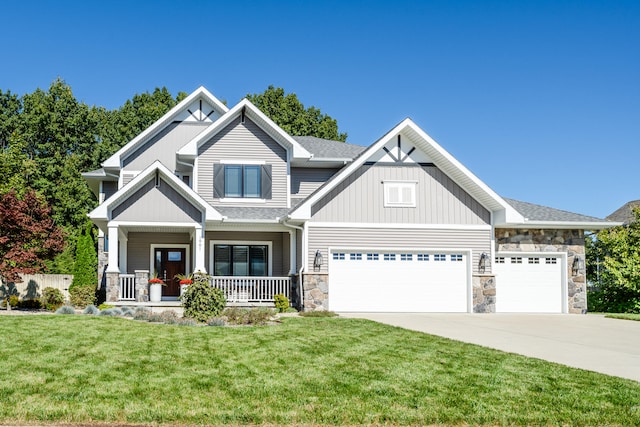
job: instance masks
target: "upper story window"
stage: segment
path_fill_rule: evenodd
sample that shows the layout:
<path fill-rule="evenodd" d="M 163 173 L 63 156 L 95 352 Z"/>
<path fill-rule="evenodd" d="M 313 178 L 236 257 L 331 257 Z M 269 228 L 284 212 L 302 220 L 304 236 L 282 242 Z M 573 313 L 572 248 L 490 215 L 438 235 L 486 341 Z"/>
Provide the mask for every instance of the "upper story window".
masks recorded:
<path fill-rule="evenodd" d="M 383 181 L 384 191 L 384 207 L 416 207 L 416 182 L 406 181 Z"/>
<path fill-rule="evenodd" d="M 223 163 L 214 165 L 214 197 L 222 199 L 224 198 L 237 199 L 241 198 L 252 199 L 271 199 L 271 188 L 272 184 L 271 169 L 271 165 L 257 164 L 227 164 Z"/>

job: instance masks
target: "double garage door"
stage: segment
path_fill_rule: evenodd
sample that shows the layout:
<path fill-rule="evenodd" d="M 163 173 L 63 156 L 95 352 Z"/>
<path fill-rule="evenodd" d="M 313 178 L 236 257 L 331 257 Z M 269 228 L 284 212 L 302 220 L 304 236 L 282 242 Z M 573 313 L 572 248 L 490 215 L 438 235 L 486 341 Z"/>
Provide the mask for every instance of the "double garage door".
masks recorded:
<path fill-rule="evenodd" d="M 493 271 L 496 276 L 496 311 L 506 313 L 510 312 L 517 313 L 562 313 L 566 304 L 564 299 L 563 274 L 566 264 L 566 260 L 561 254 L 550 254 L 538 253 L 530 254 L 516 253 L 502 254 L 498 253 L 493 266 Z"/>
<path fill-rule="evenodd" d="M 467 312 L 469 303 L 468 285 L 469 275 L 468 252 L 397 250 L 380 251 L 344 250 L 335 250 L 330 253 L 329 268 L 329 309 L 335 311 L 366 312 Z"/>

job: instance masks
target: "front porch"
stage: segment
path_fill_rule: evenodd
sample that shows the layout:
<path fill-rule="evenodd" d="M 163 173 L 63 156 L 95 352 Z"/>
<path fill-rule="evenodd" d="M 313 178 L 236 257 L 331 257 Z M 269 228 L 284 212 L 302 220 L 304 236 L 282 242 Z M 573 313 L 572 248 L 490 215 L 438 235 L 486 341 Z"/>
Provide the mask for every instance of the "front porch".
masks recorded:
<path fill-rule="evenodd" d="M 291 301 L 295 293 L 296 277 L 237 276 L 210 276 L 210 285 L 222 290 L 229 306 L 274 306 L 274 295 L 283 294 Z M 179 299 L 174 296 L 163 296 L 161 301 L 150 301 L 149 294 L 149 270 L 136 270 L 134 274 L 107 273 L 107 302 L 122 305 L 177 307 L 181 305 Z"/>

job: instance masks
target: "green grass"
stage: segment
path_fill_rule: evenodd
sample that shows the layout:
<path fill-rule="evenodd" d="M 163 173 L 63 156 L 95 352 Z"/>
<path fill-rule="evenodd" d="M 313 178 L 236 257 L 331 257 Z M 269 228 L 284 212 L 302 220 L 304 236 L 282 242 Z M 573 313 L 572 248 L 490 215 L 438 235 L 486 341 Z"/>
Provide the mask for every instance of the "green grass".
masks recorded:
<path fill-rule="evenodd" d="M 606 314 L 605 317 L 607 318 L 611 318 L 629 320 L 640 321 L 640 314 L 622 313 L 613 313 L 611 314 Z"/>
<path fill-rule="evenodd" d="M 0 424 L 90 423 L 192 424 L 349 425 L 621 425 L 640 425 L 640 383 L 633 382 L 357 319 L 325 318 L 285 318 L 279 326 L 222 328 L 206 327 L 186 327 L 138 322 L 119 318 L 79 316 L 1 316 L 0 321 L 0 358 L 3 362 L 0 378 Z"/>

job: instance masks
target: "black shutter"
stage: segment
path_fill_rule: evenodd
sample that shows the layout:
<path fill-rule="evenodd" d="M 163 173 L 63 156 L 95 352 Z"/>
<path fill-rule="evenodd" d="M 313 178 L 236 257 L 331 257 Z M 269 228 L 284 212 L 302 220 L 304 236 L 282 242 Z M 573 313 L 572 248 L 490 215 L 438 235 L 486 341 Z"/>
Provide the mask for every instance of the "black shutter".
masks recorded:
<path fill-rule="evenodd" d="M 264 199 L 272 199 L 272 177 L 271 164 L 268 165 L 262 165 L 261 182 L 261 197 Z"/>
<path fill-rule="evenodd" d="M 216 198 L 224 198 L 224 189 L 225 181 L 224 183 L 225 173 L 225 168 L 223 164 L 214 164 L 213 177 L 213 186 L 214 184 L 213 197 Z"/>

